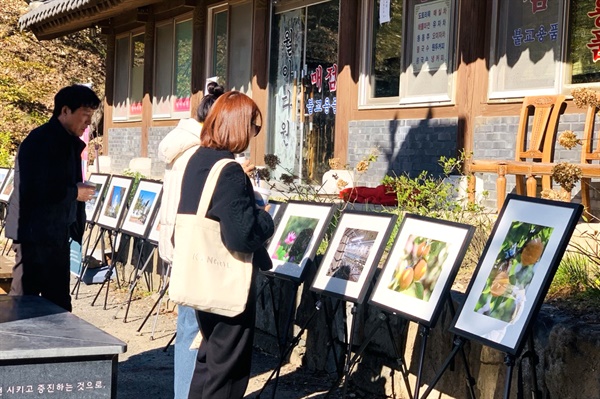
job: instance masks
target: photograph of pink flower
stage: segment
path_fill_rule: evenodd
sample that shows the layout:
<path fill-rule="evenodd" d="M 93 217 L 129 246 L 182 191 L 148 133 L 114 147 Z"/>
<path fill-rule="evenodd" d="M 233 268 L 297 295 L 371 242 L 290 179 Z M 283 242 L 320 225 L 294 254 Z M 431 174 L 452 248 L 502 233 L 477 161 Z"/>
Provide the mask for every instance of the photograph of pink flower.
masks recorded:
<path fill-rule="evenodd" d="M 310 242 L 319 219 L 299 216 L 292 216 L 289 219 L 278 242 L 272 257 L 274 259 L 291 263 L 298 264 L 302 260 Z"/>
<path fill-rule="evenodd" d="M 306 276 L 307 265 L 311 265 L 316 253 L 335 210 L 334 204 L 326 203 L 313 203 L 291 200 L 281 206 L 280 216 L 274 217 L 276 227 L 275 232 L 267 246 L 267 250 L 272 260 L 272 268 L 262 273 L 297 282 L 302 282 Z"/>

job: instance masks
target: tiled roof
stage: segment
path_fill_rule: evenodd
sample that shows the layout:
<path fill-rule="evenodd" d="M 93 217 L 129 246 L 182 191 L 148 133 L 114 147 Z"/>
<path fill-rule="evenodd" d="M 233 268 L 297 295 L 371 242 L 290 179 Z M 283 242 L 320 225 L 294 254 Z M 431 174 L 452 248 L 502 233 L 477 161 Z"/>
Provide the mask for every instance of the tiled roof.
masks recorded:
<path fill-rule="evenodd" d="M 26 29 L 33 25 L 38 24 L 46 20 L 55 18 L 63 15 L 72 13 L 85 7 L 97 2 L 97 0 L 45 0 L 32 2 L 30 6 L 32 9 L 28 12 L 20 17 L 19 22 L 20 29 Z"/>

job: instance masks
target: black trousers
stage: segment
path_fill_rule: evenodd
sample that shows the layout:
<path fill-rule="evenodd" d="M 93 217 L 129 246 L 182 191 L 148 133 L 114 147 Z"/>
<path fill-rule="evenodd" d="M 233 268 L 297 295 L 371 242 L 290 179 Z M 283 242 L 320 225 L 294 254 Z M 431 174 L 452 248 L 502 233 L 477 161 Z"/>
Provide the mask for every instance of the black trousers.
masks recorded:
<path fill-rule="evenodd" d="M 44 244 L 24 242 L 12 245 L 16 253 L 15 264 L 13 271 L 13 278 L 9 295 L 17 296 L 24 295 L 40 295 L 68 311 L 72 311 L 70 291 L 70 246 L 68 241 L 60 244 Z"/>
<path fill-rule="evenodd" d="M 189 399 L 239 399 L 243 398 L 249 381 L 255 323 L 255 314 L 256 308 L 254 288 L 252 288 L 245 312 L 235 317 L 226 317 L 199 311 L 195 311 L 203 338 L 198 353 L 196 365 L 190 387 Z"/>

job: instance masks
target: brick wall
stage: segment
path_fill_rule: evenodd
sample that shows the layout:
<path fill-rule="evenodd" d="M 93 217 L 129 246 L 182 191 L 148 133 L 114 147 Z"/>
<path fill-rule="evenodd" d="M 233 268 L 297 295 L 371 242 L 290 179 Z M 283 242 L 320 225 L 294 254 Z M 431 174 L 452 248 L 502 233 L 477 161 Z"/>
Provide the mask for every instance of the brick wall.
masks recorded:
<path fill-rule="evenodd" d="M 113 128 L 109 130 L 109 143 L 108 154 L 111 159 L 111 170 L 113 174 L 121 174 L 123 170 L 127 169 L 131 159 L 141 156 L 141 128 Z"/>
<path fill-rule="evenodd" d="M 370 153 L 372 149 L 377 148 L 380 154 L 377 161 L 373 163 L 367 172 L 357 180 L 357 185 L 363 185 L 374 186 L 379 185 L 384 175 L 406 173 L 412 176 L 417 176 L 423 169 L 437 176 L 443 171 L 437 162 L 441 156 L 455 157 L 457 153 L 458 118 L 447 118 L 449 119 L 400 120 L 350 121 L 348 128 L 348 164 L 354 167 L 358 162 Z"/>
<path fill-rule="evenodd" d="M 513 160 L 515 156 L 516 134 L 520 116 L 493 117 L 479 117 L 475 119 L 473 155 L 474 159 L 500 159 Z M 586 114 L 569 114 L 561 116 L 559 123 L 558 134 L 566 130 L 571 130 L 582 139 Z M 484 189 L 490 194 L 484 204 L 492 208 L 496 207 L 496 175 L 491 173 L 476 173 L 483 181 Z M 555 143 L 555 163 L 566 161 L 579 163 L 582 148 L 578 147 L 568 150 Z M 592 208 L 600 210 L 600 195 L 598 195 L 598 184 L 594 183 L 590 194 L 592 202 Z M 515 177 L 507 174 L 507 193 L 513 192 L 515 188 Z M 579 183 L 573 190 L 574 202 L 580 202 L 580 189 Z"/>

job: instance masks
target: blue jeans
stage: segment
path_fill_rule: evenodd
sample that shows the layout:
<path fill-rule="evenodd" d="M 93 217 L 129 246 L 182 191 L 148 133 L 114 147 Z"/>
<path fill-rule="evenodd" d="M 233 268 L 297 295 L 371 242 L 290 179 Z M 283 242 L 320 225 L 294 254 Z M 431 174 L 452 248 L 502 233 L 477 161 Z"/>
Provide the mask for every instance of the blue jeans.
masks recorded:
<path fill-rule="evenodd" d="M 194 309 L 186 306 L 178 305 L 177 331 L 176 332 L 174 366 L 174 399 L 188 399 L 191 380 L 195 368 L 198 350 L 190 350 L 189 348 L 198 332 L 199 328 Z"/>

